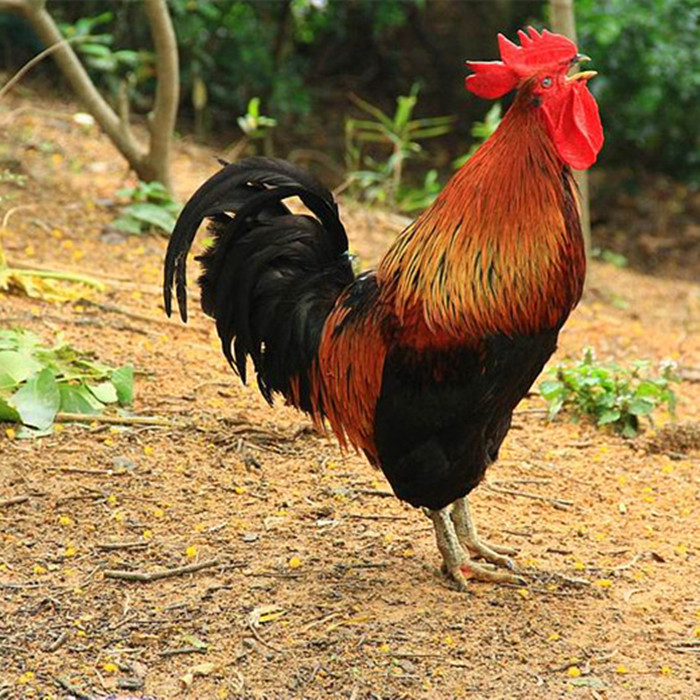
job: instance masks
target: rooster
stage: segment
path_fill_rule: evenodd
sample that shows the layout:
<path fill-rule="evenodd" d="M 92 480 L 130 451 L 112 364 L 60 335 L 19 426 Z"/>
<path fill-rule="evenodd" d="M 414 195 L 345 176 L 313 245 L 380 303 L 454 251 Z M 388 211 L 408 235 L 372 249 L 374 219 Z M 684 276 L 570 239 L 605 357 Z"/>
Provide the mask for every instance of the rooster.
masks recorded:
<path fill-rule="evenodd" d="M 432 205 L 399 235 L 375 270 L 355 276 L 348 253 L 348 239 L 332 194 L 308 173 L 283 160 L 257 157 L 226 165 L 200 187 L 183 208 L 170 240 L 165 261 L 164 306 L 170 316 L 174 285 L 181 316 L 186 321 L 186 258 L 201 222 L 208 218 L 215 243 L 201 255 L 201 306 L 215 320 L 225 358 L 246 382 L 248 356 L 252 359 L 260 392 L 270 404 L 275 394 L 310 415 L 319 427 L 329 425 L 343 447 L 352 445 L 384 472 L 397 497 L 423 510 L 433 522 L 444 571 L 463 590 L 468 580 L 519 581 L 508 548 L 489 544 L 478 537 L 466 499 L 495 460 L 511 423 L 512 413 L 556 348 L 558 333 L 582 294 L 586 265 L 576 190 L 571 170 L 591 167 L 604 141 L 597 105 L 586 85 L 594 70 L 567 76 L 573 66 L 584 59 L 573 42 L 561 35 L 529 28 L 519 32 L 520 46 L 499 35 L 500 61 L 468 63 L 467 91 L 491 100 L 516 90 L 514 101 L 497 130 L 450 180 Z M 309 213 L 293 214 L 283 201 L 296 196 Z"/>

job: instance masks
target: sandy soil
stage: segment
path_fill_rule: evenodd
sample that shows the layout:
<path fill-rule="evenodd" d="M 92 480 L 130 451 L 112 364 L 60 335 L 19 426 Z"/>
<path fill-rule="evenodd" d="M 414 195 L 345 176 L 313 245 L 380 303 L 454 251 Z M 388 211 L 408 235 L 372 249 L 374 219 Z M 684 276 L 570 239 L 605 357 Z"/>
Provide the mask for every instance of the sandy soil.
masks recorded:
<path fill-rule="evenodd" d="M 89 272 L 108 281 L 108 291 L 74 303 L 55 304 L 14 296 L 0 295 L 0 324 L 30 327 L 49 343 L 58 336 L 114 365 L 131 361 L 138 370 L 134 414 L 165 417 L 168 427 L 68 425 L 41 440 L 19 440 L 0 429 L 0 698 L 349 698 L 611 698 L 700 698 L 700 453 L 663 442 L 660 453 L 647 450 L 653 431 L 631 441 L 565 418 L 548 424 L 537 396 L 522 404 L 499 461 L 472 499 L 483 534 L 518 546 L 517 566 L 532 574 L 524 588 L 473 583 L 466 594 L 457 592 L 440 576 L 431 527 L 424 515 L 391 497 L 383 477 L 355 454 L 342 455 L 334 441 L 315 433 L 304 416 L 284 407 L 269 408 L 252 387 L 241 387 L 221 357 L 213 325 L 196 311 L 188 327 L 163 316 L 159 291 L 164 238 L 103 235 L 114 214 L 106 204 L 126 177 L 124 165 L 105 138 L 72 122 L 73 105 L 35 99 L 0 105 L 0 164 L 27 174 L 26 186 L 2 185 L 2 214 L 19 204 L 2 235 L 9 261 Z M 671 357 L 690 369 L 700 367 L 700 286 L 595 264 L 586 298 L 563 331 L 556 360 L 592 344 L 600 357 L 625 361 Z M 374 260 L 398 229 L 396 218 L 344 204 L 345 220 L 354 246 L 365 261 Z M 216 167 L 207 149 L 181 142 L 174 162 L 179 194 L 185 198 Z M 196 572 L 148 582 L 108 579 L 104 570 L 155 571 L 217 560 Z M 700 384 L 689 380 L 679 386 L 679 421 L 700 421 Z"/>

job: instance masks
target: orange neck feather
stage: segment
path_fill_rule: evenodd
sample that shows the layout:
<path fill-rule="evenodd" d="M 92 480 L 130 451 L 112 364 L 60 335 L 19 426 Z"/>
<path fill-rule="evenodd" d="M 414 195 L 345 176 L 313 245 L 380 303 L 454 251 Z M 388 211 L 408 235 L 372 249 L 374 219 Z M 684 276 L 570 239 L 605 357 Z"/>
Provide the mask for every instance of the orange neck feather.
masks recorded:
<path fill-rule="evenodd" d="M 421 346 L 455 344 L 493 334 L 530 335 L 561 324 L 580 297 L 585 273 L 585 258 L 578 211 L 570 170 L 563 165 L 529 95 L 520 93 L 495 133 L 452 178 L 434 203 L 399 236 L 379 265 L 378 276 L 384 299 L 405 329 L 404 342 Z"/>

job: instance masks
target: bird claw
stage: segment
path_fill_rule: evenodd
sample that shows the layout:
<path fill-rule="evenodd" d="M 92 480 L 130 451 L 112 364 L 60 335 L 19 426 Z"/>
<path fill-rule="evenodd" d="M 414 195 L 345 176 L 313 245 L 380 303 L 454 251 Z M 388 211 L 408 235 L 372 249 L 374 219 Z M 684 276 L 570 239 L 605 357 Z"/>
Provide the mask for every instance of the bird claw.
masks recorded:
<path fill-rule="evenodd" d="M 500 570 L 495 567 L 489 567 L 471 561 L 460 566 L 462 576 L 466 579 L 473 579 L 479 581 L 497 583 L 511 583 L 521 585 L 525 584 L 525 580 L 520 575 Z"/>
<path fill-rule="evenodd" d="M 469 551 L 472 556 L 483 559 L 483 560 L 500 567 L 512 570 L 516 567 L 514 563 L 509 557 L 504 556 L 504 550 L 514 551 L 509 548 L 496 546 L 479 540 L 473 541 L 466 541 L 462 543 Z"/>

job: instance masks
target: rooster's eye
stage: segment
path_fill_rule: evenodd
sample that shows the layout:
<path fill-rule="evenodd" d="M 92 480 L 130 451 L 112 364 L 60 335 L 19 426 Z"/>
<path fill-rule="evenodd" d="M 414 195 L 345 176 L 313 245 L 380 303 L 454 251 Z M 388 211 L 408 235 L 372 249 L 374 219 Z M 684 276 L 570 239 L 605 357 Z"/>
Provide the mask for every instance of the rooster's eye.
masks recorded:
<path fill-rule="evenodd" d="M 545 77 L 541 82 L 541 84 L 543 88 L 547 88 L 551 87 L 553 82 L 551 77 Z"/>

